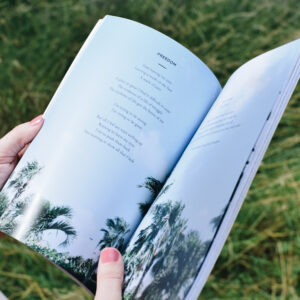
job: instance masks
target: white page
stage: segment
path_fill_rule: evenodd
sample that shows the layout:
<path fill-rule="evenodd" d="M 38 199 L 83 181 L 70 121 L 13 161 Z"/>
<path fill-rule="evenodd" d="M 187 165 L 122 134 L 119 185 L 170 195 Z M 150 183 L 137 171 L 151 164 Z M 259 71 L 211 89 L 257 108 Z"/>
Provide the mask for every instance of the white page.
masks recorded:
<path fill-rule="evenodd" d="M 46 112 L 44 126 L 20 162 L 3 191 L 7 195 L 9 206 L 0 219 L 1 229 L 21 241 L 27 244 L 67 253 L 66 258 L 80 256 L 84 259 L 97 259 L 99 254 L 99 242 L 104 236 L 102 229 L 108 229 L 106 220 L 111 219 L 123 226 L 121 234 L 109 246 L 117 246 L 121 239 L 126 239 L 135 228 L 141 217 L 138 204 L 152 198 L 147 188 L 138 188 L 149 176 L 161 181 L 168 175 L 220 91 L 220 85 L 211 71 L 195 56 L 181 45 L 160 33 L 135 22 L 115 17 L 107 17 L 96 26 L 65 77 Z M 77 234 L 69 234 L 68 244 L 60 245 L 67 238 L 63 231 L 47 230 L 32 231 L 40 215 L 45 208 L 44 200 L 48 200 L 51 206 L 67 207 L 68 214 L 55 219 L 52 223 L 63 221 L 68 224 L 75 230 Z M 24 175 L 20 190 L 11 182 L 19 176 L 22 169 L 36 160 L 41 168 L 30 180 Z"/>
<path fill-rule="evenodd" d="M 0 290 L 0 300 L 8 300 L 8 299 Z"/>
<path fill-rule="evenodd" d="M 195 299 L 199 295 L 212 269 L 232 227 L 248 191 L 260 163 L 273 135 L 291 96 L 296 86 L 300 76 L 300 54 L 296 63 L 293 69 L 290 73 L 282 91 L 271 111 L 259 136 L 254 146 L 255 150 L 250 155 L 248 159 L 248 164 L 244 167 L 243 174 L 235 191 L 220 227 L 217 232 L 210 250 L 192 287 L 186 299 Z M 296 42 L 291 46 L 296 48 Z"/>
<path fill-rule="evenodd" d="M 233 74 L 193 138 L 167 182 L 168 190 L 160 195 L 138 228 L 132 239 L 126 252 L 126 257 L 129 266 L 132 260 L 137 262 L 133 264 L 132 270 L 134 275 L 131 279 L 130 272 L 127 278 L 125 294 L 130 300 L 139 297 L 146 300 L 149 294 L 158 299 L 184 299 L 197 276 L 197 281 L 194 285 L 188 299 L 195 299 L 203 285 L 219 252 L 209 252 L 210 257 L 206 261 L 206 250 L 210 247 L 218 228 L 219 223 L 227 206 L 243 170 L 264 127 L 267 119 L 282 93 L 286 94 L 286 87 L 299 55 L 300 39 L 260 56 L 245 64 Z M 138 247 L 140 241 L 147 232 L 143 248 Z M 159 230 L 153 232 L 156 224 L 160 224 Z M 169 220 L 174 220 L 174 213 L 178 218 L 170 224 Z"/>

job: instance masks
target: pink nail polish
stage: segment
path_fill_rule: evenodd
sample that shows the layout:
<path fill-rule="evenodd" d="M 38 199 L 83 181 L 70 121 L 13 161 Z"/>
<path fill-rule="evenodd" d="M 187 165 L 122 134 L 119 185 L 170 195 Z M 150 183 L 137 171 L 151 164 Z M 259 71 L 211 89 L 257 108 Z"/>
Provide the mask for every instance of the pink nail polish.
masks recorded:
<path fill-rule="evenodd" d="M 112 248 L 107 248 L 101 251 L 100 259 L 102 263 L 113 262 L 114 262 L 118 261 L 119 257 L 119 253 L 116 249 Z"/>
<path fill-rule="evenodd" d="M 34 118 L 34 119 L 30 121 L 30 125 L 32 126 L 36 126 L 37 125 L 43 121 L 43 117 L 44 116 L 40 115 Z"/>

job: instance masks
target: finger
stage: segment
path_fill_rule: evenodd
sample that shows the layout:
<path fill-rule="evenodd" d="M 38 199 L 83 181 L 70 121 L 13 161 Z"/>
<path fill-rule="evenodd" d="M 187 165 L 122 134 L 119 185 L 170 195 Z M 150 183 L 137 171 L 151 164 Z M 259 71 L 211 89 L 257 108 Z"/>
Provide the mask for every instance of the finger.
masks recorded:
<path fill-rule="evenodd" d="M 23 150 L 26 145 L 32 141 L 37 134 L 41 128 L 43 124 L 43 119 L 42 114 L 29 122 L 19 125 L 3 137 L 0 141 L 0 163 L 10 163 L 14 161 L 19 152 Z"/>
<path fill-rule="evenodd" d="M 26 145 L 25 146 L 18 154 L 18 159 L 22 158 L 22 157 L 28 148 L 30 144 L 30 143 Z"/>
<path fill-rule="evenodd" d="M 122 257 L 118 250 L 114 248 L 107 248 L 102 251 L 100 257 L 98 268 L 97 279 L 97 290 L 95 300 L 122 300 L 122 285 L 124 273 L 124 265 Z"/>

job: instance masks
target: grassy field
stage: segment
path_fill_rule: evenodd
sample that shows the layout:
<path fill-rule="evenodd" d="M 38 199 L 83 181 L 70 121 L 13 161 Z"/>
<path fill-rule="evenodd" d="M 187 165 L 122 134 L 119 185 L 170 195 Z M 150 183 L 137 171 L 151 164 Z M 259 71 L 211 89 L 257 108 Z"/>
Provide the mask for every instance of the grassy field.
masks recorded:
<path fill-rule="evenodd" d="M 267 50 L 289 41 L 300 37 L 300 0 L 209 0 L 205 1 L 193 0 L 89 0 L 39 0 L 0 0 L 0 136 L 19 123 L 30 119 L 44 110 L 62 78 L 80 47 L 97 20 L 107 14 L 118 15 L 142 22 L 167 34 L 186 46 L 202 59 L 215 73 L 223 85 L 234 70 L 249 59 Z M 199 299 L 300 299 L 300 116 L 300 86 L 298 86 L 280 124 L 228 240 L 204 290 Z M 32 256 L 26 248 L 20 248 L 5 237 L 0 240 L 0 289 L 13 299 L 89 299 L 86 293 L 52 265 L 43 262 Z"/>

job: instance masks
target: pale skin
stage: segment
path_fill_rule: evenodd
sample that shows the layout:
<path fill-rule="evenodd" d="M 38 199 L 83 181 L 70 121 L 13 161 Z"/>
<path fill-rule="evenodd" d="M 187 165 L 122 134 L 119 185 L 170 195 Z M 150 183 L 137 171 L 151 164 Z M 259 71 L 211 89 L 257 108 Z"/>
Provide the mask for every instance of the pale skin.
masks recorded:
<path fill-rule="evenodd" d="M 43 116 L 39 116 L 31 121 L 20 125 L 15 128 L 0 139 L 0 191 L 14 169 L 19 160 L 25 152 L 28 146 L 39 132 L 43 125 Z M 124 273 L 124 268 L 122 256 L 115 248 L 107 248 L 102 250 L 99 261 L 97 276 L 97 291 L 95 296 L 95 300 L 122 300 L 122 285 Z"/>

